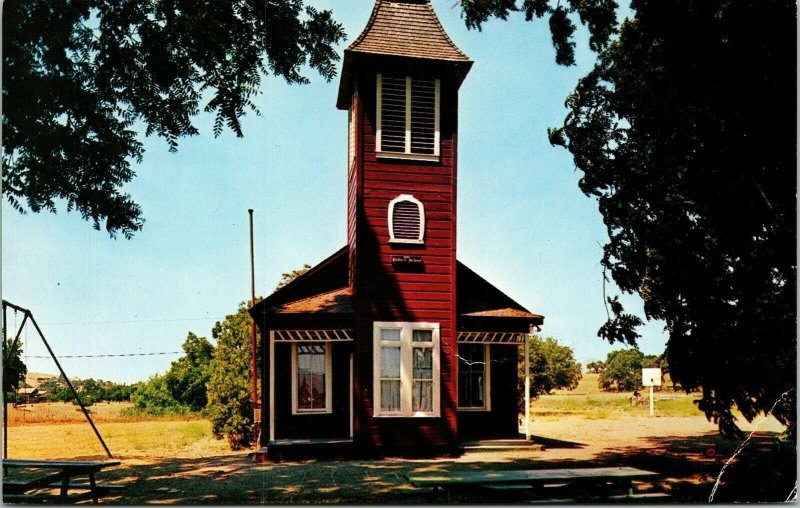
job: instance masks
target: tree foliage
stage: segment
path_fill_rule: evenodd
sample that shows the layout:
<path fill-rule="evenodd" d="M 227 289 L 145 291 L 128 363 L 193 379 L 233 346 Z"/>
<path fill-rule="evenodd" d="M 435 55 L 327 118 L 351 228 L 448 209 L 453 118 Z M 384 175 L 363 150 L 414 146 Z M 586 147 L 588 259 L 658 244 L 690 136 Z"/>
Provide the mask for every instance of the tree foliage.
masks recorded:
<path fill-rule="evenodd" d="M 199 412 L 204 410 L 207 404 L 207 386 L 210 376 L 210 364 L 214 348 L 206 338 L 197 336 L 190 331 L 182 346 L 185 354 L 172 363 L 169 369 L 162 375 L 155 375 L 137 386 L 131 399 L 134 403 L 135 410 L 142 413 L 159 415 L 170 413 L 184 414 L 190 412 Z"/>
<path fill-rule="evenodd" d="M 604 247 L 602 264 L 622 291 L 641 295 L 647 319 L 663 320 L 669 335 L 666 353 L 672 379 L 687 390 L 702 389 L 701 409 L 719 425 L 724 436 L 738 434 L 731 407 L 735 406 L 747 420 L 767 411 L 792 428 L 796 426 L 796 45 L 796 4 L 787 0 L 678 0 L 673 2 L 634 0 L 631 5 L 633 16 L 617 25 L 606 10 L 616 8 L 611 1 L 565 2 L 590 30 L 597 63 L 567 99 L 568 114 L 563 127 L 549 130 L 551 143 L 566 146 L 583 175 L 579 184 L 585 195 L 596 198 L 611 240 Z M 641 320 L 625 311 L 618 299 L 608 299 L 614 316 L 599 331 L 604 339 L 635 345 Z M 514 0 L 462 1 L 468 25 L 478 26 L 490 16 L 503 17 L 516 8 Z M 522 4 L 528 19 L 546 14 L 553 8 L 547 0 L 525 0 Z M 558 48 L 571 34 L 565 39 L 553 32 Z M 572 62 L 557 55 L 559 63 Z"/>
<path fill-rule="evenodd" d="M 605 363 L 602 361 L 592 361 L 587 364 L 586 367 L 589 372 L 596 373 L 601 373 L 605 368 Z"/>
<path fill-rule="evenodd" d="M 540 395 L 549 393 L 557 389 L 565 389 L 570 390 L 575 388 L 582 377 L 581 366 L 575 359 L 573 350 L 569 347 L 559 344 L 557 340 L 551 337 L 542 338 L 536 334 L 528 337 L 529 356 L 531 381 L 530 390 L 530 397 L 535 398 Z M 518 393 L 524 393 L 524 352 L 518 356 Z M 524 404 L 519 407 L 524 408 Z"/>
<path fill-rule="evenodd" d="M 21 342 L 9 337 L 3 337 L 2 342 L 2 368 L 3 388 L 4 394 L 14 393 L 24 381 L 27 373 L 27 367 L 22 360 L 22 347 Z"/>
<path fill-rule="evenodd" d="M 207 405 L 207 390 L 206 385 L 210 377 L 209 366 L 213 353 L 214 347 L 206 338 L 197 336 L 193 333 L 189 332 L 185 341 L 182 346 L 185 354 L 171 364 L 170 368 L 165 375 L 166 388 L 177 402 L 188 407 L 192 411 L 202 411 Z"/>
<path fill-rule="evenodd" d="M 131 397 L 131 401 L 134 405 L 134 412 L 142 413 L 152 415 L 179 414 L 184 414 L 190 411 L 188 406 L 177 401 L 168 387 L 166 375 L 161 374 L 157 374 L 152 376 L 145 382 L 138 384 Z"/>
<path fill-rule="evenodd" d="M 89 404 L 96 402 L 113 402 L 130 401 L 131 397 L 137 386 L 98 379 L 77 379 L 72 380 L 73 385 L 79 390 L 82 402 Z M 70 402 L 77 403 L 72 392 L 64 382 L 53 379 L 41 382 L 38 387 L 45 400 L 51 402 Z"/>
<path fill-rule="evenodd" d="M 309 271 L 312 267 L 308 264 L 304 264 L 301 268 L 294 270 L 290 272 L 283 273 L 280 280 L 276 286 L 275 291 L 280 289 L 294 280 L 298 277 L 304 274 Z"/>
<path fill-rule="evenodd" d="M 609 352 L 605 364 L 605 368 L 598 379 L 598 385 L 602 390 L 632 391 L 642 387 L 641 377 L 642 378 L 641 370 L 644 364 L 645 357 L 641 351 L 635 348 L 628 348 Z"/>
<path fill-rule="evenodd" d="M 522 12 L 528 22 L 536 18 L 548 17 L 553 45 L 556 51 L 556 62 L 563 65 L 575 65 L 575 49 L 574 34 L 577 28 L 572 18 L 577 17 L 580 22 L 588 26 L 590 31 L 589 45 L 593 51 L 600 51 L 608 46 L 616 24 L 616 15 L 617 3 L 613 0 L 569 0 L 565 1 L 537 0 L 523 0 L 521 4 L 514 0 L 461 0 L 462 14 L 468 27 L 480 30 L 483 24 L 493 17 L 506 20 L 512 12 Z"/>
<path fill-rule="evenodd" d="M 250 366 L 251 354 L 251 320 L 246 307 L 243 302 L 236 313 L 226 316 L 225 320 L 214 325 L 212 335 L 217 342 L 209 365 L 208 398 L 207 411 L 212 421 L 212 430 L 215 436 L 226 438 L 233 449 L 238 449 L 249 444 L 253 438 L 253 410 Z"/>
<path fill-rule="evenodd" d="M 241 0 L 202 2 L 183 0 L 141 1 L 81 0 L 11 0 L 3 3 L 3 195 L 17 211 L 55 211 L 60 200 L 99 229 L 102 222 L 111 236 L 119 232 L 128 237 L 143 227 L 142 209 L 122 188 L 136 176 L 131 162 L 140 162 L 144 153 L 139 130 L 162 137 L 174 152 L 179 138 L 199 133 L 193 121 L 201 111 L 213 114 L 215 137 L 227 128 L 242 137 L 241 119 L 248 110 L 257 111 L 252 101 L 265 74 L 284 78 L 288 83 L 307 83 L 300 69 L 307 64 L 329 81 L 335 74 L 336 44 L 345 37 L 341 25 L 332 20 L 331 13 L 303 5 L 303 0 Z"/>

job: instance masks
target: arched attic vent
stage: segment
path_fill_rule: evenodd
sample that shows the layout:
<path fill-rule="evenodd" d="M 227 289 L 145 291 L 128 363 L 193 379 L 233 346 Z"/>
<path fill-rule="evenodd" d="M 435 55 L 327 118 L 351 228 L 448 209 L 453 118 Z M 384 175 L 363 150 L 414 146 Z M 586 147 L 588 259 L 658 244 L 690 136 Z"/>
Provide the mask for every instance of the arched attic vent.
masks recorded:
<path fill-rule="evenodd" d="M 424 243 L 425 223 L 424 205 L 410 194 L 402 194 L 393 199 L 389 204 L 388 215 L 390 242 L 395 243 L 399 243 L 420 244 Z"/>

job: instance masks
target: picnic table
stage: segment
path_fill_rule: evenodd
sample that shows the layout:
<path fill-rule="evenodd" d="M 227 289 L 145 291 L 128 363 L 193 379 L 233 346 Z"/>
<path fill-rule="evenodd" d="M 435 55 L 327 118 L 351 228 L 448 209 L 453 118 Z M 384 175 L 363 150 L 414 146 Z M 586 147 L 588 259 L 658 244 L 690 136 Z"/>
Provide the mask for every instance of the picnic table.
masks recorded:
<path fill-rule="evenodd" d="M 2 463 L 5 472 L 9 469 L 52 470 L 57 472 L 22 481 L 9 479 L 4 474 L 3 483 L 3 502 L 26 502 L 41 498 L 43 499 L 47 496 L 34 496 L 28 493 L 35 490 L 47 488 L 60 488 L 60 493 L 54 500 L 60 503 L 64 503 L 90 498 L 97 504 L 99 496 L 111 490 L 125 488 L 119 485 L 97 485 L 95 474 L 107 467 L 119 465 L 120 461 L 63 461 L 12 459 L 3 459 Z M 87 476 L 89 483 L 70 483 L 75 476 Z M 88 491 L 76 496 L 68 496 L 69 489 L 76 489 Z"/>
<path fill-rule="evenodd" d="M 594 468 L 543 469 L 539 470 L 506 470 L 455 472 L 435 475 L 406 475 L 409 482 L 416 487 L 432 487 L 435 496 L 441 487 L 450 502 L 453 490 L 476 488 L 489 488 L 497 491 L 510 491 L 527 490 L 540 495 L 547 487 L 572 488 L 569 492 L 581 494 L 578 498 L 601 500 L 611 500 L 618 501 L 627 499 L 669 497 L 665 494 L 652 494 L 636 495 L 633 491 L 633 480 L 647 479 L 658 476 L 658 473 L 630 467 L 600 467 Z M 624 488 L 625 495 L 613 495 L 620 487 Z M 573 499 L 566 499 L 563 501 L 576 501 Z M 549 502 L 555 499 L 542 499 Z"/>

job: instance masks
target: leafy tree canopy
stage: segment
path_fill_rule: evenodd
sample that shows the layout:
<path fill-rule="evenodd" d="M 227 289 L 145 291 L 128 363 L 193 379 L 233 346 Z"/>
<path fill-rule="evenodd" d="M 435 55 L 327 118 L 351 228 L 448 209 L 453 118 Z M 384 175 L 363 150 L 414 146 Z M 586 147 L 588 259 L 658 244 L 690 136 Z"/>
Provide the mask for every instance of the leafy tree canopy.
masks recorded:
<path fill-rule="evenodd" d="M 192 120 L 202 111 L 214 114 L 214 135 L 228 128 L 242 137 L 241 116 L 256 109 L 252 101 L 264 75 L 276 75 L 291 83 L 307 82 L 300 69 L 307 65 L 329 80 L 335 75 L 336 43 L 344 39 L 343 27 L 332 19 L 331 13 L 304 6 L 302 0 L 242 0 L 199 2 L 186 0 L 137 1 L 85 0 L 9 0 L 3 4 L 3 195 L 18 212 L 47 210 L 55 212 L 60 200 L 100 230 L 101 222 L 112 237 L 120 232 L 127 238 L 143 227 L 142 209 L 122 188 L 136 176 L 131 163 L 142 161 L 143 149 L 138 130 L 164 137 L 171 151 L 177 150 L 179 138 L 199 133 Z"/>
<path fill-rule="evenodd" d="M 197 336 L 193 333 L 189 332 L 183 345 L 184 355 L 172 363 L 165 375 L 166 387 L 174 399 L 181 404 L 187 406 L 193 411 L 200 411 L 204 409 L 207 403 L 207 392 L 206 385 L 209 379 L 209 366 L 213 353 L 214 347 L 206 338 Z"/>
<path fill-rule="evenodd" d="M 543 338 L 537 335 L 528 337 L 531 382 L 530 395 L 534 398 L 540 395 L 549 393 L 557 389 L 574 389 L 582 377 L 581 366 L 575 359 L 573 350 L 569 347 L 559 344 L 557 340 L 551 337 Z M 524 393 L 524 353 L 519 356 L 518 367 L 518 380 L 519 384 L 518 393 Z"/>
<path fill-rule="evenodd" d="M 275 291 L 280 289 L 294 280 L 298 277 L 309 271 L 312 267 L 308 264 L 304 264 L 301 268 L 288 272 L 282 274 L 281 279 L 276 286 Z"/>
<path fill-rule="evenodd" d="M 609 352 L 605 364 L 605 368 L 602 372 L 598 380 L 598 386 L 604 390 L 631 391 L 642 387 L 641 377 L 642 378 L 641 370 L 645 362 L 645 356 L 642 352 L 635 348 L 628 348 Z"/>
<path fill-rule="evenodd" d="M 514 10 L 524 10 L 528 19 L 550 14 L 550 24 L 568 28 L 553 31 L 558 63 L 571 64 L 572 22 L 565 23 L 559 9 L 587 26 L 598 61 L 565 102 L 569 112 L 562 127 L 549 130 L 551 143 L 567 147 L 583 176 L 578 184 L 585 195 L 596 198 L 610 237 L 601 262 L 621 290 L 642 296 L 646 318 L 663 320 L 669 335 L 666 353 L 672 379 L 687 390 L 703 389 L 699 408 L 720 425 L 723 435 L 737 435 L 733 405 L 750 421 L 759 413 L 770 412 L 792 429 L 796 426 L 796 4 L 788 0 L 675 0 L 632 0 L 632 17 L 618 24 L 608 12 L 616 9 L 615 3 L 601 0 L 559 2 L 554 6 L 546 0 L 523 0 L 521 8 L 512 0 L 461 1 L 468 26 L 478 26 L 492 16 L 503 18 Z M 613 315 L 598 333 L 607 340 L 636 345 L 641 319 L 628 313 L 617 298 L 608 299 Z"/>
<path fill-rule="evenodd" d="M 214 325 L 212 334 L 217 343 L 209 364 L 208 401 L 207 411 L 212 421 L 212 431 L 216 437 L 225 437 L 233 449 L 238 449 L 250 443 L 253 439 L 252 430 L 253 419 L 252 388 L 250 381 L 251 337 L 251 318 L 248 313 L 246 304 L 242 303 L 236 313 L 226 316 L 225 320 Z"/>
<path fill-rule="evenodd" d="M 21 342 L 9 337 L 3 337 L 2 342 L 2 368 L 3 390 L 6 393 L 11 393 L 16 391 L 24 381 L 27 373 L 27 367 L 22 360 L 22 349 Z"/>
<path fill-rule="evenodd" d="M 189 408 L 177 401 L 169 389 L 166 375 L 158 374 L 150 377 L 147 381 L 138 384 L 130 398 L 133 403 L 136 412 L 154 415 L 173 414 L 183 414 L 188 412 Z"/>
<path fill-rule="evenodd" d="M 594 362 L 589 362 L 586 366 L 588 371 L 594 373 L 601 373 L 605 368 L 605 363 L 601 361 L 592 361 Z"/>

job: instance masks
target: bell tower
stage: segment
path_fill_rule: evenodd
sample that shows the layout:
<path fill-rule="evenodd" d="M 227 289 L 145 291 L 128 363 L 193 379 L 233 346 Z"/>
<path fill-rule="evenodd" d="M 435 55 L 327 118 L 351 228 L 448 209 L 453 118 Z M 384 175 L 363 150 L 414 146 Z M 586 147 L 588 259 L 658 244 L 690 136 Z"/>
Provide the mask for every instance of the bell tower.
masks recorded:
<path fill-rule="evenodd" d="M 348 111 L 348 248 L 349 284 L 354 298 L 356 318 L 355 368 L 372 372 L 355 372 L 353 425 L 356 438 L 377 446 L 405 446 L 423 441 L 430 445 L 453 446 L 457 439 L 456 290 L 456 213 L 458 90 L 473 63 L 447 36 L 428 0 L 377 0 L 365 30 L 345 51 L 336 107 Z M 420 417 L 413 436 L 402 421 Z"/>

